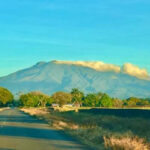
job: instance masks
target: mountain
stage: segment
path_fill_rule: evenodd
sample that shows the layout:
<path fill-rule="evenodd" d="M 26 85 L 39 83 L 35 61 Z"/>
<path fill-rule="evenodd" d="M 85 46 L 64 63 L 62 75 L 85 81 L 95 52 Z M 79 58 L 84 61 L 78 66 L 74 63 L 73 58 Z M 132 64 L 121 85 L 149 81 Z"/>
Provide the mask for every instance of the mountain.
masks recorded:
<path fill-rule="evenodd" d="M 6 87 L 14 93 L 21 92 L 27 92 L 36 90 L 41 91 L 48 94 L 51 94 L 57 91 L 69 91 L 73 88 L 78 88 L 83 91 L 87 93 L 90 92 L 105 92 L 109 94 L 109 95 L 113 97 L 126 98 L 131 96 L 142 97 L 150 97 L 150 81 L 148 80 L 140 79 L 131 75 L 120 72 L 116 72 L 112 70 L 102 71 L 97 70 L 92 68 L 80 65 L 60 63 L 57 63 L 57 61 L 53 61 L 49 62 L 40 62 L 30 68 L 24 69 L 4 77 L 0 77 L 0 86 Z"/>

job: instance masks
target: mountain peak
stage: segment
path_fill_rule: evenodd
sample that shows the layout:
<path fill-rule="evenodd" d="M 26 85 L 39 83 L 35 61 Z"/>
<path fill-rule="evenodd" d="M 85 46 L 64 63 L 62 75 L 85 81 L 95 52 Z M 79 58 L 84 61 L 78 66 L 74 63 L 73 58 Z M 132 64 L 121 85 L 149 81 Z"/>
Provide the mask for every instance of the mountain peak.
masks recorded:
<path fill-rule="evenodd" d="M 145 70 L 134 67 L 131 65 L 126 65 L 123 71 L 117 72 L 111 70 L 117 69 L 114 67 L 119 67 L 110 64 L 106 64 L 102 62 L 97 62 L 79 61 L 75 62 L 69 61 L 60 61 L 54 60 L 49 62 L 39 62 L 35 65 L 31 67 L 14 73 L 6 77 L 0 78 L 0 86 L 6 87 L 14 93 L 19 92 L 17 91 L 27 92 L 40 90 L 41 91 L 48 94 L 51 94 L 57 91 L 69 91 L 73 88 L 78 88 L 86 93 L 93 92 L 99 92 L 99 91 L 110 94 L 110 96 L 115 97 L 125 98 L 133 96 L 144 97 L 149 97 L 150 95 L 149 88 L 150 90 L 150 81 L 138 79 L 137 77 L 133 76 L 133 72 L 135 75 L 139 74 L 142 78 L 142 75 L 146 75 Z"/>
<path fill-rule="evenodd" d="M 42 61 L 39 62 L 35 64 L 37 65 L 34 66 L 40 66 L 44 64 L 46 64 L 46 62 Z"/>

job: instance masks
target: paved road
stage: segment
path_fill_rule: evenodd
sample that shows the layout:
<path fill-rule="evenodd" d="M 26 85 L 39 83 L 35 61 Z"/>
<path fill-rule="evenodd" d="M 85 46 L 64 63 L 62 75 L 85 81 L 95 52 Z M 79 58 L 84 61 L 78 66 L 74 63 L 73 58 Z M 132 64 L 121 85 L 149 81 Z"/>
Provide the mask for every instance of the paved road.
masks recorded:
<path fill-rule="evenodd" d="M 60 131 L 51 128 L 45 123 L 32 117 L 25 114 L 17 109 L 11 109 L 0 112 L 0 150 L 87 150 L 87 148 L 86 148 L 73 139 L 64 134 Z"/>

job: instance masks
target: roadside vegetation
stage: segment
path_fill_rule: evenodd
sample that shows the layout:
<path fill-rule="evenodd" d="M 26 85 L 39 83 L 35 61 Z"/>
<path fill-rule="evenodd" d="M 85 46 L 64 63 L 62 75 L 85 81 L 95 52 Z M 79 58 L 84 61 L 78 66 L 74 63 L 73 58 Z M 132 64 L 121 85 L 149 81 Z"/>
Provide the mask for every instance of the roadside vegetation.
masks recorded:
<path fill-rule="evenodd" d="M 8 89 L 1 87 L 0 88 L 0 107 L 7 107 L 7 106 L 12 104 L 14 99 L 13 96 L 13 95 Z"/>
<path fill-rule="evenodd" d="M 45 94 L 41 92 L 31 92 L 26 94 L 22 94 L 19 99 L 19 106 L 26 107 L 48 107 L 52 105 L 53 104 L 57 104 L 57 106 L 62 107 L 67 104 L 72 104 L 72 106 L 77 107 L 82 107 L 89 108 L 87 107 L 102 108 L 140 108 L 149 107 L 150 105 L 150 98 L 144 98 L 146 99 L 141 98 L 131 97 L 127 99 L 112 98 L 108 94 L 99 92 L 100 93 L 92 93 L 84 94 L 83 92 L 76 88 L 74 88 L 70 93 L 59 91 L 55 93 L 50 96 Z"/>
<path fill-rule="evenodd" d="M 36 92 L 31 92 L 26 94 L 22 94 L 19 99 L 18 105 L 20 106 L 33 107 L 44 107 L 49 106 L 53 103 L 53 99 L 49 96 L 45 94 L 42 93 L 42 92 L 34 91 Z"/>
<path fill-rule="evenodd" d="M 85 144 L 93 149 L 100 150 L 108 150 L 106 149 L 115 150 L 150 150 L 150 110 L 130 109 L 82 109 L 78 112 L 72 111 L 67 111 L 63 112 L 55 111 L 49 108 L 45 109 L 46 108 L 22 108 L 23 111 L 39 118 L 46 121 L 50 126 L 58 129 L 63 130 L 67 133 L 77 138 Z"/>
<path fill-rule="evenodd" d="M 150 107 L 150 99 L 148 98 L 143 99 L 134 97 L 129 97 L 131 98 L 120 100 L 122 99 L 114 98 L 110 97 L 108 94 L 99 92 L 100 93 L 91 93 L 85 94 L 77 88 L 72 89 L 70 93 L 59 91 L 51 95 L 47 95 L 41 92 L 32 92 L 20 95 L 19 100 L 14 102 L 12 93 L 4 88 L 0 88 L 0 101 L 1 107 L 12 105 L 18 106 L 23 111 L 28 114 L 33 115 L 48 122 L 50 126 L 64 131 L 69 134 L 80 139 L 83 143 L 88 145 L 94 149 L 101 150 L 105 149 L 118 150 L 150 150 L 150 110 L 148 110 Z"/>
<path fill-rule="evenodd" d="M 0 112 L 6 110 L 10 108 L 7 107 L 2 107 L 4 108 L 0 108 Z"/>

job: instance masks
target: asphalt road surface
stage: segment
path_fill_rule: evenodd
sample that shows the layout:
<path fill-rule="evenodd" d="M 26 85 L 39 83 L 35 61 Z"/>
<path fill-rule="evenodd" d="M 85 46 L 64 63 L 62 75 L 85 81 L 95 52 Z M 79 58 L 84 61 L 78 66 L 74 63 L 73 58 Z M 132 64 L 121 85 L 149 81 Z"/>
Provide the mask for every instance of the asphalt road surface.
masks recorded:
<path fill-rule="evenodd" d="M 86 148 L 74 139 L 66 135 L 60 131 L 54 129 L 49 127 L 45 122 L 35 119 L 35 118 L 25 114 L 17 109 L 11 109 L 0 112 L 0 150 L 87 150 L 87 148 Z"/>

